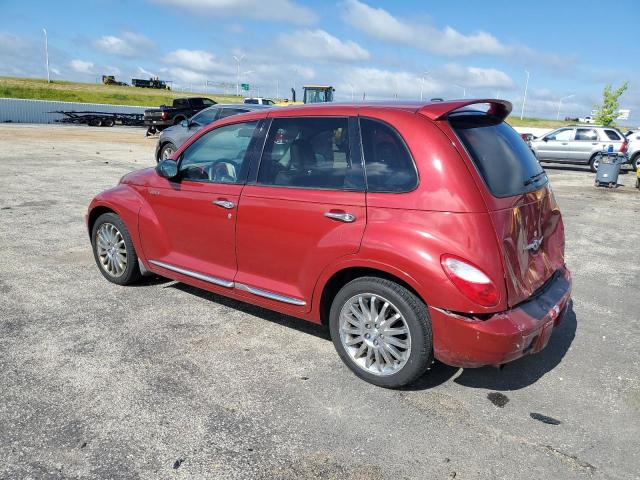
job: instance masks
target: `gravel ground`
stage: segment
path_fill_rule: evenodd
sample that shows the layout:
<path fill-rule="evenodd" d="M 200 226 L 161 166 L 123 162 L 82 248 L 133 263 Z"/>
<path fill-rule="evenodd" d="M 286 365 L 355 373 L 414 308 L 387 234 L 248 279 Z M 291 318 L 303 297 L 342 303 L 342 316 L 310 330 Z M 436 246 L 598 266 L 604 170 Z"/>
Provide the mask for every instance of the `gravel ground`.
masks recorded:
<path fill-rule="evenodd" d="M 383 390 L 360 381 L 340 362 L 325 331 L 310 324 L 169 281 L 153 279 L 136 287 L 119 287 L 106 282 L 95 267 L 82 217 L 92 196 L 115 183 L 126 172 L 153 164 L 154 141 L 138 129 L 49 126 L 0 125 L 0 160 L 4 181 L 0 193 L 0 479 L 387 479 L 404 478 L 427 479 L 627 479 L 640 478 L 640 331 L 639 298 L 640 192 L 632 188 L 634 177 L 629 173 L 620 176 L 621 187 L 614 190 L 593 188 L 593 176 L 583 167 L 547 168 L 566 221 L 568 263 L 575 277 L 573 308 L 544 351 L 498 369 L 457 369 L 438 364 L 413 387 L 402 391 Z"/>

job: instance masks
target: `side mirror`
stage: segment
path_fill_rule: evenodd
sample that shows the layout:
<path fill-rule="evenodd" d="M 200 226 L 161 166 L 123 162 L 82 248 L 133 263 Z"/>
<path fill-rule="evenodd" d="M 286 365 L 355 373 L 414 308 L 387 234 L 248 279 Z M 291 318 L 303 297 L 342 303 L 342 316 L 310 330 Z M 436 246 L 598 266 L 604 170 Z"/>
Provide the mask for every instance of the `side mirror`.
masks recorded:
<path fill-rule="evenodd" d="M 162 177 L 169 179 L 174 179 L 178 174 L 178 162 L 171 160 L 164 160 L 159 162 L 156 168 L 156 172 Z"/>
<path fill-rule="evenodd" d="M 544 142 L 548 142 L 549 140 L 549 138 L 548 137 L 544 137 L 543 140 Z"/>
<path fill-rule="evenodd" d="M 188 119 L 187 121 L 186 119 L 181 121 L 180 125 L 185 128 L 189 128 L 190 127 L 190 123 Z"/>

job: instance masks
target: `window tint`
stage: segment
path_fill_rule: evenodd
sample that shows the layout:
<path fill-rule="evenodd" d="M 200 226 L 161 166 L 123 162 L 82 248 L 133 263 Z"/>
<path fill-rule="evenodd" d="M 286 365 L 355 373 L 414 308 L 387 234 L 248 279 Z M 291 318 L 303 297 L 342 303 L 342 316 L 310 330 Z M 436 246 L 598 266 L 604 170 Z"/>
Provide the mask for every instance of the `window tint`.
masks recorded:
<path fill-rule="evenodd" d="M 376 120 L 361 118 L 360 125 L 367 183 L 367 190 L 373 192 L 404 192 L 413 190 L 417 184 L 418 178 L 412 158 L 404 142 L 398 133 L 392 127 Z"/>
<path fill-rule="evenodd" d="M 245 160 L 247 149 L 258 122 L 254 121 L 224 126 L 211 131 L 197 139 L 182 155 L 179 168 L 181 177 L 185 179 L 223 183 L 241 183 L 245 181 L 247 166 Z"/>
<path fill-rule="evenodd" d="M 210 106 L 214 105 L 217 103 L 207 98 L 202 98 L 201 100 L 203 105 L 207 107 Z"/>
<path fill-rule="evenodd" d="M 184 108 L 189 106 L 189 103 L 187 99 L 177 99 L 173 101 L 173 106 L 179 108 Z"/>
<path fill-rule="evenodd" d="M 588 141 L 597 141 L 598 139 L 597 133 L 595 130 L 591 129 L 585 129 L 579 128 L 576 132 L 575 140 Z"/>
<path fill-rule="evenodd" d="M 245 99 L 244 102 L 246 104 L 259 104 L 259 100 L 257 99 Z"/>
<path fill-rule="evenodd" d="M 347 118 L 325 118 L 308 117 L 304 118 L 277 118 L 273 120 L 264 148 L 258 176 L 258 183 L 266 185 L 343 190 L 363 190 L 364 182 L 361 162 L 358 158 L 353 162 L 350 154 Z"/>
<path fill-rule="evenodd" d="M 470 115 L 451 116 L 451 125 L 462 142 L 491 193 L 498 197 L 507 197 L 535 190 L 548 182 L 544 171 L 527 145 L 513 128 L 501 121 L 486 115 Z"/>
<path fill-rule="evenodd" d="M 614 140 L 618 141 L 622 139 L 621 138 L 619 134 L 613 130 L 605 130 L 605 132 L 607 136 L 610 140 Z"/>
<path fill-rule="evenodd" d="M 200 112 L 193 117 L 192 121 L 202 126 L 207 125 L 212 122 L 216 120 L 219 110 L 220 109 L 214 108 L 209 108 Z"/>
<path fill-rule="evenodd" d="M 573 129 L 564 129 L 552 133 L 546 136 L 548 137 L 545 137 L 549 140 L 562 141 L 568 141 L 573 139 Z"/>
<path fill-rule="evenodd" d="M 201 98 L 193 98 L 189 100 L 189 104 L 190 103 L 192 107 L 194 107 L 198 108 L 203 106 L 203 102 Z"/>
<path fill-rule="evenodd" d="M 274 102 L 271 100 L 263 100 L 262 104 L 265 105 L 274 105 Z"/>
<path fill-rule="evenodd" d="M 220 118 L 223 118 L 238 114 L 247 112 L 249 110 L 238 108 L 226 108 L 221 110 Z"/>

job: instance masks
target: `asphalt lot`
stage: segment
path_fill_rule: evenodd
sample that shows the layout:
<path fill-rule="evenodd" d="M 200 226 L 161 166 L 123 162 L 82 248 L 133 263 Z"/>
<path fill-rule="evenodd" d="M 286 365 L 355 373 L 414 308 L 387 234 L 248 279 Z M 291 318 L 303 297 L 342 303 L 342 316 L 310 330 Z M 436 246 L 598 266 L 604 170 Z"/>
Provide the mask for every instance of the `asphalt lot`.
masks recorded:
<path fill-rule="evenodd" d="M 154 140 L 144 138 L 144 129 L 0 125 L 2 182 L 0 206 L 0 479 L 308 479 L 540 479 L 640 479 L 640 194 L 630 173 L 621 175 L 618 190 L 596 189 L 587 167 L 547 167 L 566 222 L 568 264 L 574 275 L 574 308 L 543 351 L 498 369 L 456 369 L 438 364 L 416 385 L 404 391 L 383 390 L 358 380 L 340 361 L 325 331 L 309 324 L 170 281 L 155 278 L 132 288 L 109 284 L 96 269 L 82 219 L 92 195 L 115 184 L 125 172 L 153 164 Z M 531 418 L 536 413 L 560 421 L 555 425 Z"/>

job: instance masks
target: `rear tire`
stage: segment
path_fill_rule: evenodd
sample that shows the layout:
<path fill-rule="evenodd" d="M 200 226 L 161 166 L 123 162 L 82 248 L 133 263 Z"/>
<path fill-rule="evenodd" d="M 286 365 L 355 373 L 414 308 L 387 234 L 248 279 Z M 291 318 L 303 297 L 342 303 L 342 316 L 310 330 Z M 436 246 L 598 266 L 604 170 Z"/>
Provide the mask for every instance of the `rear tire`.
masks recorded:
<path fill-rule="evenodd" d="M 633 157 L 631 161 L 631 165 L 633 170 L 636 171 L 639 169 L 640 169 L 640 152 Z"/>
<path fill-rule="evenodd" d="M 108 281 L 120 285 L 127 285 L 137 282 L 141 277 L 138 258 L 126 226 L 120 217 L 114 213 L 106 213 L 99 216 L 92 227 L 91 240 L 95 260 L 101 273 Z"/>
<path fill-rule="evenodd" d="M 106 118 L 101 121 L 103 127 L 113 127 L 115 122 L 114 121 L 112 118 Z"/>
<path fill-rule="evenodd" d="M 93 118 L 88 121 L 89 126 L 97 127 L 101 126 L 102 123 L 100 119 L 98 118 Z"/>
<path fill-rule="evenodd" d="M 591 171 L 591 172 L 596 173 L 598 168 L 599 162 L 598 154 L 594 154 L 589 161 L 589 167 Z"/>
<path fill-rule="evenodd" d="M 372 384 L 386 388 L 398 388 L 411 383 L 421 376 L 431 364 L 433 359 L 432 328 L 426 305 L 415 295 L 404 287 L 392 281 L 376 277 L 360 277 L 346 284 L 335 297 L 330 310 L 329 325 L 331 336 L 335 347 L 341 359 L 358 377 Z"/>

